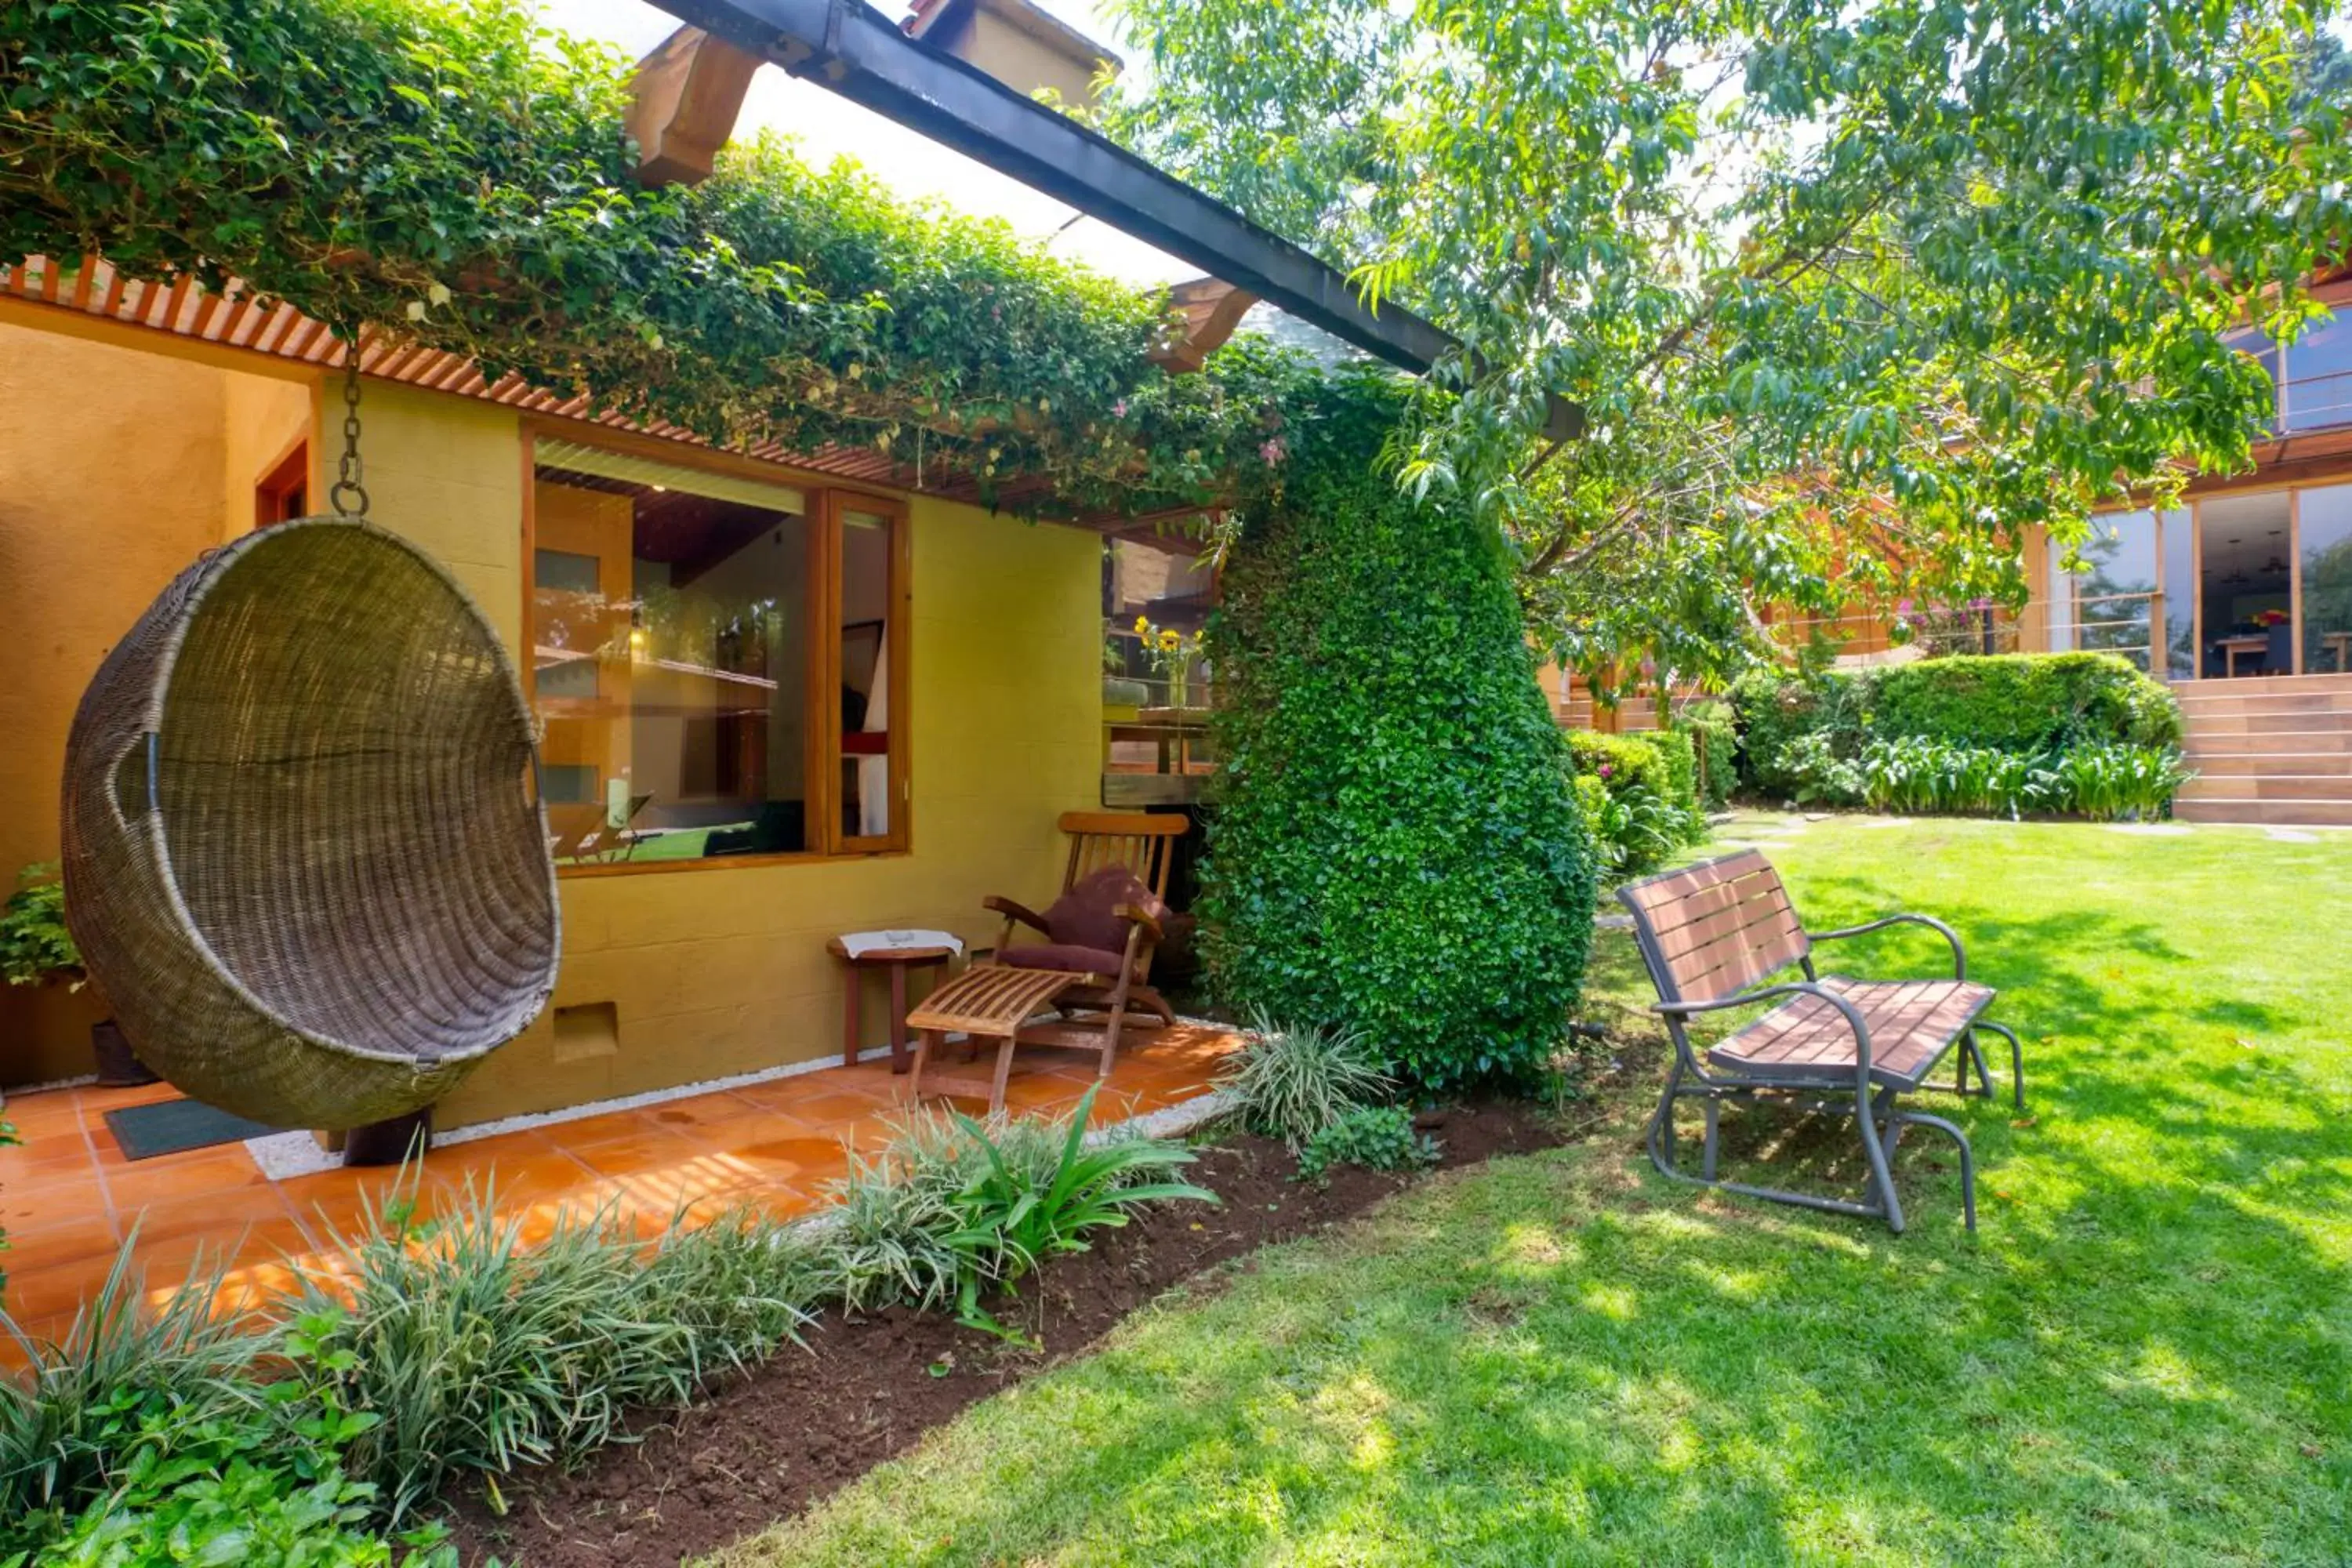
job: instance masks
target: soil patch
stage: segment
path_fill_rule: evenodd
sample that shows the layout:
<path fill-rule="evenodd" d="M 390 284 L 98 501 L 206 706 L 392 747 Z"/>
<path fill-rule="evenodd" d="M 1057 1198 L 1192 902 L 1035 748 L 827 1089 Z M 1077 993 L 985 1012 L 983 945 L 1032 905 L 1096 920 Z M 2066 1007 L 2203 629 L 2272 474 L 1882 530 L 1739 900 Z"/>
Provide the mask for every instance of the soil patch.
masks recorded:
<path fill-rule="evenodd" d="M 809 1353 L 790 1350 L 691 1408 L 649 1415 L 638 1426 L 643 1441 L 607 1449 L 571 1474 L 542 1470 L 502 1479 L 506 1514 L 495 1515 L 473 1491 L 455 1501 L 460 1552 L 469 1565 L 497 1558 L 521 1568 L 669 1568 L 804 1510 L 986 1396 L 1083 1352 L 1129 1313 L 1200 1270 L 1349 1218 L 1408 1184 L 1412 1178 L 1341 1167 L 1322 1189 L 1292 1181 L 1296 1162 L 1278 1142 L 1239 1135 L 1203 1153 L 1190 1175 L 1224 1201 L 1153 1207 L 1123 1229 L 1102 1232 L 1090 1251 L 1056 1259 L 998 1312 L 1041 1342 L 1037 1351 L 1009 1346 L 937 1316 L 897 1309 L 858 1318 L 828 1311 L 812 1327 Z M 1500 1103 L 1451 1109 L 1422 1120 L 1442 1142 L 1444 1168 L 1560 1142 L 1554 1122 L 1531 1106 Z"/>

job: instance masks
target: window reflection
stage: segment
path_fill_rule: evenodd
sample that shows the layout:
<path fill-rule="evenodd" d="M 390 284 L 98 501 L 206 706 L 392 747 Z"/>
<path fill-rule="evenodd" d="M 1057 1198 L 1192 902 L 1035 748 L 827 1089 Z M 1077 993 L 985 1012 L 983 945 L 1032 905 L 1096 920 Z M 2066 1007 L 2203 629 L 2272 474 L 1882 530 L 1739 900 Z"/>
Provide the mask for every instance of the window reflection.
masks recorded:
<path fill-rule="evenodd" d="M 556 858 L 573 862 L 640 861 L 795 851 L 811 846 L 807 786 L 810 527 L 796 491 L 542 441 L 535 471 L 532 658 L 536 705 L 545 723 L 542 774 Z"/>

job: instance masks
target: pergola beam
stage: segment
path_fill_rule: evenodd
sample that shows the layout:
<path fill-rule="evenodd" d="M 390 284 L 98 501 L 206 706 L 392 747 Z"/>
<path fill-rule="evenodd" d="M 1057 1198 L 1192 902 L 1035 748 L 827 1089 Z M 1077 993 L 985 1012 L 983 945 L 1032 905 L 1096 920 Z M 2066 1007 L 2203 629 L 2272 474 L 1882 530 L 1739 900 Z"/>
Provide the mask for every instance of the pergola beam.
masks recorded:
<path fill-rule="evenodd" d="M 1402 369 L 1423 374 L 1458 345 L 1432 323 L 1395 304 L 1369 310 L 1339 270 L 1067 117 L 1013 91 L 976 68 L 917 43 L 861 0 L 652 0 L 662 10 L 862 105 L 1226 281 Z M 1549 433 L 1565 438 L 1580 429 L 1580 410 L 1554 397 Z"/>

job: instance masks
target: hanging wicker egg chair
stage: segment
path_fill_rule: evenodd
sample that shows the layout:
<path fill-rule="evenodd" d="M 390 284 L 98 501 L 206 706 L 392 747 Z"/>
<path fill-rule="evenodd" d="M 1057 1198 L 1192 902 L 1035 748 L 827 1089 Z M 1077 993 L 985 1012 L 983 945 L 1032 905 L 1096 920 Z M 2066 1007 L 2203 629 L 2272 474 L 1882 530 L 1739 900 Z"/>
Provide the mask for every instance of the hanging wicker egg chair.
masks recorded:
<path fill-rule="evenodd" d="M 551 991 L 560 947 L 557 895 L 535 788 L 533 725 L 514 668 L 495 630 L 443 567 L 396 535 L 354 519 L 311 518 L 263 529 L 199 560 L 166 589 L 107 658 L 81 701 L 68 744 L 63 829 L 68 923 L 91 973 L 141 1058 L 194 1098 L 276 1125 L 346 1130 L 429 1106 L 536 1016 Z"/>

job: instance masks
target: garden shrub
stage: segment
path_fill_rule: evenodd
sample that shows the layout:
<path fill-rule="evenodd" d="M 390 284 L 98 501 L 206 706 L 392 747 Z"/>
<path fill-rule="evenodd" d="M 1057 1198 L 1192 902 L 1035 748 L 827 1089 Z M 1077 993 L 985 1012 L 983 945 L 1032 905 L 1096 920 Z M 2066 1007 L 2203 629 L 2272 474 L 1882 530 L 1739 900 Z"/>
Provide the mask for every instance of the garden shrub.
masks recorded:
<path fill-rule="evenodd" d="M 1357 1107 L 1318 1131 L 1299 1152 L 1297 1179 L 1321 1185 L 1334 1164 L 1347 1163 L 1378 1171 L 1395 1172 L 1423 1168 L 1436 1163 L 1440 1152 L 1434 1139 L 1416 1130 L 1409 1110 L 1394 1105 Z"/>
<path fill-rule="evenodd" d="M 1612 877 L 1636 876 L 1663 863 L 1675 850 L 1705 838 L 1706 816 L 1697 797 L 1696 753 L 1688 736 L 1666 731 L 1617 734 L 1572 730 L 1566 734 L 1577 795 L 1599 867 Z"/>
<path fill-rule="evenodd" d="M 2178 703 L 2165 688 L 2111 654 L 1956 656 L 1872 669 L 1800 676 L 1760 670 L 1741 680 L 1734 694 L 1741 727 L 1740 770 L 1744 786 L 1763 797 L 1911 811 L 2104 816 L 2159 814 L 2187 775 L 2175 745 L 2181 732 Z"/>
<path fill-rule="evenodd" d="M 2084 742 L 2159 746 L 2176 743 L 2182 734 L 2179 704 L 2166 688 L 2115 655 L 2084 652 L 2042 655 L 1957 656 L 1876 668 L 1862 679 L 1869 732 L 1877 737 L 1922 736 L 1951 743 L 2026 752 L 2052 751 Z"/>
<path fill-rule="evenodd" d="M 1088 1142 L 1086 1134 L 1098 1085 L 1089 1088 L 1068 1117 L 1053 1129 L 1057 1136 L 1048 1163 L 1008 1152 L 990 1129 L 959 1112 L 953 1123 L 984 1160 L 984 1169 L 952 1202 L 959 1226 L 949 1239 L 961 1262 L 957 1280 L 958 1321 L 962 1324 L 1017 1340 L 982 1306 L 982 1292 L 999 1289 L 1011 1292 L 1016 1281 L 1054 1254 L 1087 1250 L 1090 1231 L 1125 1226 L 1132 1208 L 1147 1203 L 1182 1199 L 1215 1203 L 1215 1194 L 1200 1186 L 1167 1178 L 1196 1156 L 1178 1143 L 1143 1137 L 1116 1136 Z M 1022 1123 L 998 1122 L 1000 1136 Z"/>
<path fill-rule="evenodd" d="M 1839 757 L 1823 732 L 1800 735 L 1784 746 L 1780 764 L 1801 804 L 1854 805 L 1914 814 L 1953 814 L 2021 816 L 2030 814 L 2073 815 L 2098 820 L 2156 816 L 2189 775 L 2179 752 L 2171 748 L 2090 742 L 2041 754 L 1953 744 L 1921 737 L 1871 739 L 1852 757 Z"/>
<path fill-rule="evenodd" d="M 1217 1079 L 1217 1088 L 1228 1097 L 1242 1124 L 1251 1131 L 1282 1140 L 1295 1151 L 1351 1110 L 1387 1098 L 1395 1086 L 1363 1037 L 1347 1029 L 1307 1026 L 1281 1028 L 1261 1015 L 1253 1019 L 1253 1035 Z"/>
<path fill-rule="evenodd" d="M 1691 738 L 1696 769 L 1698 805 L 1703 813 L 1717 813 L 1727 807 L 1738 784 L 1738 731 L 1735 710 L 1727 700 L 1709 698 L 1688 704 L 1675 716 L 1676 729 Z"/>
<path fill-rule="evenodd" d="M 1685 819 L 1648 786 L 1635 783 L 1615 790 L 1598 774 L 1577 774 L 1572 782 L 1597 866 L 1612 880 L 1636 876 L 1662 863 L 1681 843 Z"/>
<path fill-rule="evenodd" d="M 1338 371 L 1285 426 L 1281 487 L 1249 508 L 1225 569 L 1223 605 L 1211 625 L 1211 653 L 1225 696 L 1213 720 L 1225 767 L 1209 835 L 1199 908 L 1212 985 L 1225 1005 L 1361 1034 L 1408 1086 L 1451 1092 L 1477 1080 L 1531 1079 L 1561 1043 L 1590 942 L 1593 869 L 1558 728 L 1538 691 L 1502 542 L 1493 527 L 1451 499 L 1413 500 L 1377 461 L 1408 390 L 1383 372 Z"/>
<path fill-rule="evenodd" d="M 19 887 L 0 908 L 0 976 L 12 985 L 35 984 L 61 976 L 79 983 L 82 961 L 64 919 L 64 886 L 54 863 L 26 866 L 19 872 Z"/>

